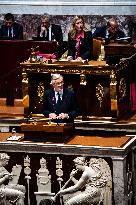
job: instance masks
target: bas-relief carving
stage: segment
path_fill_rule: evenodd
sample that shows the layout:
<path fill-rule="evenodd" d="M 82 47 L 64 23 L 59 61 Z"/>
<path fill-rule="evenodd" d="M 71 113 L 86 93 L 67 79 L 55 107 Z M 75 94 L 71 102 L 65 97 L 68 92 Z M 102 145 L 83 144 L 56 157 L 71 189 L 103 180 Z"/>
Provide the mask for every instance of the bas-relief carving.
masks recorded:
<path fill-rule="evenodd" d="M 26 175 L 25 178 L 27 182 L 27 196 L 28 198 L 27 199 L 28 205 L 30 205 L 30 192 L 29 194 L 30 188 L 30 182 L 31 178 L 30 174 L 31 174 L 30 162 L 30 158 L 27 154 L 26 158 L 24 158 L 24 174 Z"/>
<path fill-rule="evenodd" d="M 40 161 L 41 168 L 38 170 L 38 174 L 36 174 L 37 178 L 37 179 L 38 192 L 45 191 L 43 192 L 51 193 L 51 175 L 49 175 L 49 171 L 48 171 L 46 163 L 46 159 L 45 158 L 41 158 Z"/>
<path fill-rule="evenodd" d="M 119 160 L 121 161 L 113 160 L 114 173 L 113 174 L 114 188 L 114 192 L 115 204 L 120 205 L 126 205 L 127 203 L 127 193 L 125 193 L 127 190 L 127 178 L 125 181 L 125 177 L 126 163 L 125 159 L 124 161 Z"/>
<path fill-rule="evenodd" d="M 100 158 L 92 158 L 88 161 L 85 160 L 85 157 L 78 157 L 73 160 L 75 164 L 76 169 L 71 171 L 70 177 L 68 180 L 56 195 L 51 200 L 55 201 L 57 196 L 59 195 L 63 195 L 65 205 L 91 205 L 95 203 L 99 203 L 102 202 L 106 205 L 111 205 L 112 203 L 112 184 L 111 171 L 108 164 L 107 163 L 104 159 Z M 82 172 L 80 179 L 76 179 L 75 177 L 78 172 Z M 73 181 L 74 185 L 67 188 L 66 187 L 70 183 L 68 182 Z"/>
<path fill-rule="evenodd" d="M 86 204 L 90 204 L 95 201 L 97 202 L 102 200 L 105 205 L 112 205 L 112 181 L 111 170 L 108 164 L 104 159 L 100 158 L 87 158 L 87 160 L 83 157 L 78 157 L 74 159 L 72 164 L 75 164 L 76 169 L 71 171 L 70 177 L 66 183 L 63 182 L 63 178 L 65 178 L 66 170 L 64 169 L 65 165 L 61 159 L 58 156 L 56 159 L 56 173 L 57 179 L 60 189 L 60 190 L 56 195 L 57 198 L 59 194 L 63 195 L 64 203 L 65 205 Z M 43 157 L 39 160 L 40 164 L 40 168 L 37 171 L 36 178 L 37 176 L 37 190 L 36 194 L 42 193 L 42 197 L 45 194 L 44 200 L 45 199 L 51 200 L 51 196 L 54 196 L 54 193 L 51 192 L 51 188 L 54 183 L 51 176 L 52 172 L 50 173 L 48 165 L 48 161 Z M 121 161 L 117 161 L 113 161 L 114 172 L 113 176 L 114 186 L 114 200 L 117 205 L 122 205 L 126 204 L 125 195 L 127 198 L 127 193 L 124 193 L 124 188 L 128 184 L 125 185 L 123 171 L 125 167 L 125 163 Z M 26 193 L 28 197 L 28 204 L 31 204 L 31 201 L 29 197 L 29 189 L 32 189 L 29 186 L 29 182 L 31 179 L 30 158 L 27 156 L 24 160 L 24 171 L 26 178 L 28 182 L 28 193 Z M 16 175 L 16 179 L 9 183 L 10 184 L 14 183 L 18 183 L 18 181 L 22 167 L 19 165 L 15 165 L 17 166 L 13 166 L 12 173 L 14 175 Z M 17 184 L 17 190 L 14 190 L 17 195 L 18 191 L 24 199 L 25 191 L 24 187 Z M 78 189 L 78 185 L 81 180 L 84 180 L 84 191 Z M 6 172 L 9 172 L 3 168 L 6 164 L 0 163 L 0 169 Z M 0 190 L 6 190 L 4 185 L 1 185 Z M 73 182 L 74 185 L 71 187 L 69 182 Z M 39 198 L 37 204 L 38 205 L 40 202 L 41 198 Z M 69 189 L 71 193 L 66 193 Z M 81 179 L 80 176 L 81 171 L 82 172 Z M 75 192 L 75 187 L 78 192 Z M 21 202 L 16 202 L 17 205 Z M 1 156 L 3 159 L 3 152 Z M 6 155 L 8 159 L 10 156 Z M 20 191 L 20 187 L 23 189 Z M 87 195 L 88 197 L 83 198 Z M 14 188 L 12 185 L 12 189 Z M 23 202 L 20 203 L 23 204 Z"/>
<path fill-rule="evenodd" d="M 18 181 L 20 174 L 22 168 L 21 165 L 19 165 L 13 166 L 12 171 L 11 173 L 8 172 L 5 167 L 8 163 L 10 159 L 10 157 L 5 153 L 0 153 L 0 204 L 3 205 L 7 204 L 10 205 L 14 203 L 14 204 L 19 205 L 24 205 L 25 192 L 25 188 L 23 185 L 19 185 L 18 182 Z M 9 181 L 8 185 L 6 185 L 4 184 L 8 181 Z"/>
<path fill-rule="evenodd" d="M 41 204 L 39 203 L 41 202 L 42 204 L 42 200 L 49 200 L 54 194 L 55 193 L 51 193 L 51 174 L 50 176 L 49 171 L 47 167 L 47 163 L 46 159 L 42 157 L 40 160 L 40 170 L 39 168 L 37 175 L 36 173 L 37 181 L 37 185 L 38 191 L 33 193 L 37 196 L 36 197 L 37 205 Z"/>
<path fill-rule="evenodd" d="M 85 157 L 76 157 L 73 161 L 75 164 L 76 169 L 73 169 L 70 175 L 70 178 L 65 182 L 63 186 L 62 187 L 63 177 L 63 165 L 64 167 L 62 160 L 61 161 L 59 157 L 57 157 L 56 162 L 56 172 L 57 180 L 59 184 L 60 190 L 54 197 L 51 197 L 51 177 L 49 174 L 49 171 L 47 167 L 47 162 L 45 158 L 41 158 L 40 160 L 40 164 L 41 166 L 36 175 L 37 177 L 37 182 L 38 192 L 35 192 L 36 196 L 40 195 L 40 198 L 37 197 L 37 205 L 40 204 L 46 204 L 47 202 L 52 204 L 57 201 L 56 200 L 60 194 L 63 195 L 63 200 L 62 202 L 62 197 L 59 197 L 60 204 L 71 205 L 81 204 L 82 205 L 92 205 L 92 203 L 97 202 L 103 201 L 104 205 L 111 205 L 112 203 L 112 181 L 111 172 L 110 168 L 108 164 L 104 159 L 100 158 L 92 158 L 88 161 L 85 160 Z M 79 178 L 79 173 L 83 172 L 80 179 L 76 179 L 77 175 Z M 68 188 L 70 182 L 73 182 L 75 185 Z M 81 188 L 85 188 L 85 191 L 81 191 Z M 53 193 L 52 193 L 53 196 L 55 194 Z M 82 186 L 80 186 L 81 184 L 82 182 Z M 53 187 L 53 182 L 52 185 Z"/>

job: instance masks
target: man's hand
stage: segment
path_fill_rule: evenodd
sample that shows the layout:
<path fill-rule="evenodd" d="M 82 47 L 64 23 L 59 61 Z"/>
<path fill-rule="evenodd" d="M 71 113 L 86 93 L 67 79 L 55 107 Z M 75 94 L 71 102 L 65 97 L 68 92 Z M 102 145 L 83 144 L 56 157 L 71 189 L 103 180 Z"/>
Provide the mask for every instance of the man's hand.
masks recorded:
<path fill-rule="evenodd" d="M 44 32 L 46 28 L 43 26 L 41 26 L 41 32 L 43 33 Z"/>
<path fill-rule="evenodd" d="M 81 61 L 84 60 L 80 57 L 79 57 L 75 60 L 77 61 Z"/>
<path fill-rule="evenodd" d="M 53 119 L 57 119 L 57 115 L 54 113 L 50 113 L 49 116 L 49 118 Z"/>
<path fill-rule="evenodd" d="M 58 119 L 68 119 L 69 117 L 67 113 L 62 113 L 58 115 Z"/>
<path fill-rule="evenodd" d="M 73 59 L 73 57 L 72 56 L 68 56 L 67 59 L 68 61 L 72 61 Z"/>

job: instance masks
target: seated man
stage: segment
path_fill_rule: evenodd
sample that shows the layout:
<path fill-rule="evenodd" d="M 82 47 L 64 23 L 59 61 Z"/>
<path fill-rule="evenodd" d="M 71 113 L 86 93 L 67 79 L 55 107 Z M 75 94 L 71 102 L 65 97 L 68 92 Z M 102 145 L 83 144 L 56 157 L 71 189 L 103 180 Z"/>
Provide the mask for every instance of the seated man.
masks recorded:
<path fill-rule="evenodd" d="M 113 19 L 110 19 L 107 23 L 107 25 L 100 27 L 96 28 L 96 29 L 93 34 L 93 38 L 99 38 L 106 39 L 110 41 L 111 40 L 116 40 L 117 38 L 121 38 L 125 37 L 125 36 L 124 32 L 120 29 L 118 24 L 116 20 L 112 18 Z"/>
<path fill-rule="evenodd" d="M 54 40 L 58 42 L 62 42 L 63 40 L 63 38 L 61 26 L 55 24 L 51 24 L 50 22 L 50 18 L 47 16 L 42 16 L 41 19 L 41 25 L 38 26 L 37 31 L 37 37 L 39 37 L 44 38 L 42 39 L 46 41 L 50 41 Z"/>
<path fill-rule="evenodd" d="M 41 19 L 41 25 L 38 26 L 37 31 L 37 40 L 50 41 L 56 41 L 57 43 L 58 49 L 57 47 L 56 57 L 61 57 L 61 55 L 65 52 L 66 48 L 64 48 L 63 40 L 63 36 L 61 27 L 60 25 L 52 24 L 51 23 L 50 18 L 47 16 L 42 16 Z"/>
<path fill-rule="evenodd" d="M 23 39 L 23 26 L 15 22 L 13 14 L 9 13 L 7 13 L 4 18 L 5 23 L 1 26 L 0 33 L 0 38 L 4 39 L 19 40 Z"/>
<path fill-rule="evenodd" d="M 46 91 L 45 92 L 43 106 L 43 113 L 47 118 L 51 118 L 53 121 L 61 123 L 66 122 L 73 122 L 75 117 L 77 116 L 78 108 L 77 110 L 77 105 L 75 97 L 73 90 L 71 90 L 67 88 L 63 88 L 63 83 L 64 85 L 63 78 L 60 74 L 52 74 L 51 82 L 52 88 Z"/>

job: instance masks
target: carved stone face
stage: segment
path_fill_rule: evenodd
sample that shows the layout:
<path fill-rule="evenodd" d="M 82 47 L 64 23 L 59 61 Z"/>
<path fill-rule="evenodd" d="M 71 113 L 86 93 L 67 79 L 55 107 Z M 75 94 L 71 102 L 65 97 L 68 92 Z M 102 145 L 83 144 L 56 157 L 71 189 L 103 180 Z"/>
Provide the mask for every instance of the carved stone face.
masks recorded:
<path fill-rule="evenodd" d="M 75 166 L 77 170 L 82 170 L 83 169 L 83 165 L 75 163 Z"/>
<path fill-rule="evenodd" d="M 10 157 L 5 153 L 1 153 L 0 156 L 0 166 L 6 166 L 8 164 Z"/>
<path fill-rule="evenodd" d="M 73 160 L 75 163 L 76 164 L 78 164 L 83 165 L 85 162 L 85 158 L 83 157 L 78 157 Z"/>

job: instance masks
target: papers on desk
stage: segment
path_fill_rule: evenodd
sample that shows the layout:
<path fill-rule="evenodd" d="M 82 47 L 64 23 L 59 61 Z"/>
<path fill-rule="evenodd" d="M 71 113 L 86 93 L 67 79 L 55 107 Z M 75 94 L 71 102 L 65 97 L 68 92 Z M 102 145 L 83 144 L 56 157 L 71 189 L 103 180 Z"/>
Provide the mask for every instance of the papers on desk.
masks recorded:
<path fill-rule="evenodd" d="M 116 122 L 110 121 L 104 120 L 106 121 L 102 120 L 87 120 L 81 121 L 83 120 L 77 120 L 77 119 L 73 121 L 76 123 L 82 123 L 80 124 L 84 123 L 95 124 L 104 124 L 102 123 L 109 124 L 113 124 Z"/>
<path fill-rule="evenodd" d="M 9 136 L 11 137 L 7 138 L 7 141 L 18 141 L 23 138 L 21 137 L 23 136 L 12 135 L 14 136 Z"/>
<path fill-rule="evenodd" d="M 124 37 L 122 38 L 118 38 L 115 40 L 119 43 L 130 43 L 132 39 L 131 37 Z"/>
<path fill-rule="evenodd" d="M 84 61 L 80 61 L 74 60 L 69 61 L 66 59 L 62 59 L 58 61 L 53 62 L 55 63 L 53 64 L 64 64 L 67 65 L 65 64 L 71 65 L 69 64 L 74 65 L 82 65 L 86 63 Z"/>

